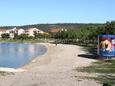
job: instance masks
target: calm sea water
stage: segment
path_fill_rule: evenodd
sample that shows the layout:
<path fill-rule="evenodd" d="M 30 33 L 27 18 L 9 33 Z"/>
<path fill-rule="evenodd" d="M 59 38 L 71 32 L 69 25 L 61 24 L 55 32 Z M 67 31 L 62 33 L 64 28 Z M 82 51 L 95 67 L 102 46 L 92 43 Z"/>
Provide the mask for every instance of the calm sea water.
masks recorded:
<path fill-rule="evenodd" d="M 45 46 L 36 44 L 30 44 L 16 43 L 0 43 L 0 67 L 7 67 L 14 68 L 18 68 L 28 63 L 33 59 L 36 57 L 37 57 L 44 54 L 47 50 Z"/>

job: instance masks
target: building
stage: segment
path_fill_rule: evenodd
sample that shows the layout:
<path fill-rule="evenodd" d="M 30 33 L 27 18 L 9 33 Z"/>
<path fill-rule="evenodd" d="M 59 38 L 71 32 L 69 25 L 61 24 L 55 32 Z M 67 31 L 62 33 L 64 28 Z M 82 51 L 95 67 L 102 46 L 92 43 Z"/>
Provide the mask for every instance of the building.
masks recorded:
<path fill-rule="evenodd" d="M 13 39 L 15 35 L 13 34 L 15 33 L 10 33 L 9 36 L 12 40 Z"/>
<path fill-rule="evenodd" d="M 55 33 L 57 33 L 61 31 L 61 29 L 59 28 L 52 28 L 50 32 Z"/>
<path fill-rule="evenodd" d="M 40 34 L 44 33 L 44 32 L 36 28 L 30 28 L 26 30 L 25 29 L 25 33 L 29 35 L 29 36 L 33 36 L 34 38 L 35 34 L 36 33 L 42 33 Z"/>
<path fill-rule="evenodd" d="M 18 29 L 17 33 L 18 35 L 25 34 L 25 30 L 21 28 L 22 29 Z"/>
<path fill-rule="evenodd" d="M 6 31 L 5 29 L 0 29 L 0 39 L 2 36 L 1 35 L 7 32 Z"/>
<path fill-rule="evenodd" d="M 28 36 L 33 36 L 34 38 L 36 32 L 37 33 L 44 34 L 45 32 L 39 29 L 35 28 L 30 28 L 25 30 L 21 28 L 19 29 L 18 30 L 15 26 L 15 28 L 6 30 L 7 29 L 0 29 L 0 37 L 1 39 L 1 35 L 5 33 L 9 34 L 10 38 L 14 38 L 15 33 L 16 34 L 19 35 L 24 34 L 28 34 Z"/>
<path fill-rule="evenodd" d="M 18 29 L 16 27 L 12 29 L 11 28 L 10 33 L 18 33 Z"/>

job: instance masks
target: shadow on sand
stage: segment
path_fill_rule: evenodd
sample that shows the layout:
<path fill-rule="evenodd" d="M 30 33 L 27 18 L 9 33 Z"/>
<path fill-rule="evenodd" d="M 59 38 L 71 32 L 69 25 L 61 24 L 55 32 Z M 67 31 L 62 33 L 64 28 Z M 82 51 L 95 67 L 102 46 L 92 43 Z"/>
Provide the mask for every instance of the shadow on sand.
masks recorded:
<path fill-rule="evenodd" d="M 98 55 L 88 54 L 80 54 L 77 56 L 82 57 L 92 59 L 99 59 L 99 56 Z"/>
<path fill-rule="evenodd" d="M 100 59 L 99 55 L 97 53 L 97 48 L 93 47 L 84 48 L 83 46 L 83 50 L 86 51 L 88 51 L 88 53 L 84 54 L 78 54 L 78 56 L 91 59 Z"/>

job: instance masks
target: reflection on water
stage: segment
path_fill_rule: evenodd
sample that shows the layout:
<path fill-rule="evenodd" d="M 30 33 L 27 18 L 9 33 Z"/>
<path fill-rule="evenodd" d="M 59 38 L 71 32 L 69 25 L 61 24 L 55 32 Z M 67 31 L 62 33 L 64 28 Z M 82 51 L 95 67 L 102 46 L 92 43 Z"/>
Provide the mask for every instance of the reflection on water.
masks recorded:
<path fill-rule="evenodd" d="M 40 55 L 43 55 L 46 51 L 46 47 L 42 45 L 33 44 L 29 44 L 15 43 L 0 43 L 0 67 L 6 67 L 17 68 L 22 66 L 28 63 L 34 58 Z"/>

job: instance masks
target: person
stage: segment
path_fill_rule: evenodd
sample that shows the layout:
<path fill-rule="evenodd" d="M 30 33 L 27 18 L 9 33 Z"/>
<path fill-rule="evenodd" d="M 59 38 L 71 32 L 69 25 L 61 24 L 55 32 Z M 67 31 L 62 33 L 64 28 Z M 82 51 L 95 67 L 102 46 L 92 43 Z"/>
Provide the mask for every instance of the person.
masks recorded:
<path fill-rule="evenodd" d="M 100 45 L 102 46 L 100 46 L 103 51 L 106 51 L 111 52 L 112 51 L 112 47 L 111 40 L 109 38 L 103 41 L 101 41 Z"/>
<path fill-rule="evenodd" d="M 55 41 L 55 45 L 57 46 L 57 42 L 58 43 L 56 39 Z"/>
<path fill-rule="evenodd" d="M 103 41 L 101 41 L 100 46 L 100 53 L 102 56 L 106 56 L 107 59 L 110 59 L 111 58 L 112 50 L 112 46 L 111 39 L 109 38 L 107 38 Z"/>

